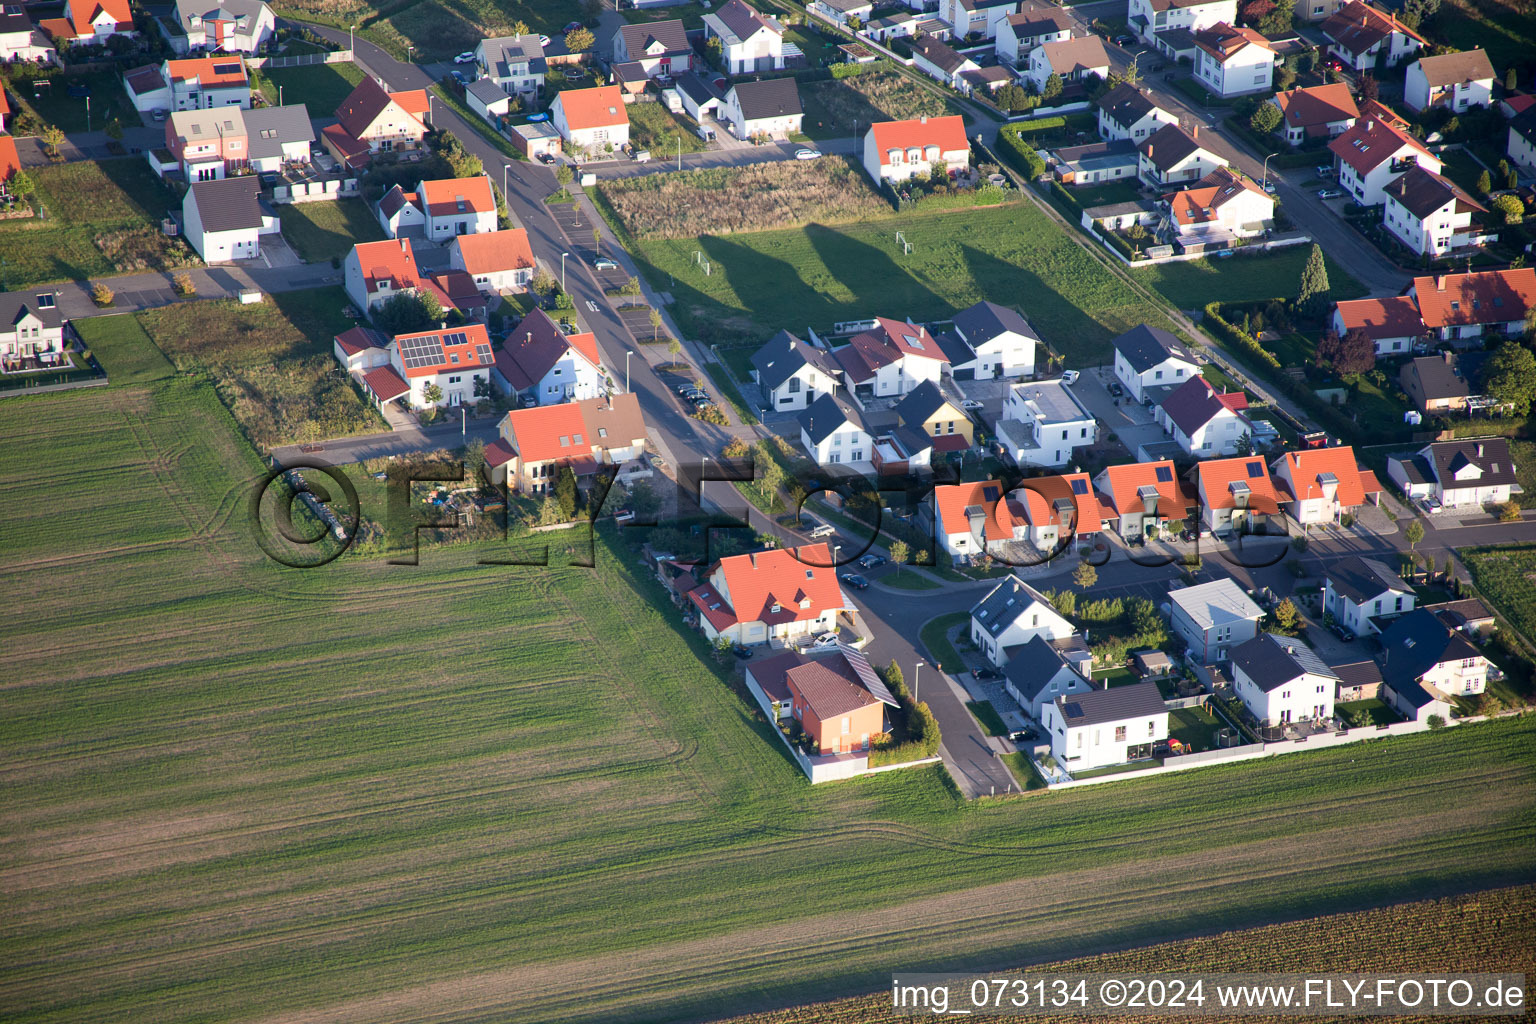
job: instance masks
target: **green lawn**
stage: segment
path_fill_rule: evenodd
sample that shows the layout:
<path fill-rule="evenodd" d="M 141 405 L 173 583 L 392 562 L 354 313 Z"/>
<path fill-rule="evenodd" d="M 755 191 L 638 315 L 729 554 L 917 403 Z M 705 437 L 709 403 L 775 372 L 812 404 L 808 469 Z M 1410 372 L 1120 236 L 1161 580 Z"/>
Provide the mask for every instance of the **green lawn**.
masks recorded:
<path fill-rule="evenodd" d="M 1141 322 L 1164 323 L 1166 319 L 1035 207 L 1022 201 L 1004 207 L 902 216 L 833 228 L 814 224 L 792 229 L 638 243 L 633 251 L 653 284 L 672 293 L 681 327 L 694 337 L 727 343 L 760 342 L 782 327 L 793 331 L 876 314 L 922 321 L 942 319 L 984 297 L 1020 306 L 1046 341 L 1071 364 L 1107 362 L 1110 339 Z M 914 251 L 904 255 L 893 237 L 900 229 Z M 706 276 L 693 255 L 700 251 L 709 258 L 712 272 Z"/>
<path fill-rule="evenodd" d="M 1200 707 L 1173 709 L 1169 713 L 1169 736 L 1178 739 L 1190 747 L 1191 753 L 1216 749 L 1218 733 L 1226 726 L 1209 711 Z"/>
<path fill-rule="evenodd" d="M 1279 360 L 1282 366 L 1293 367 L 1307 367 L 1312 365 L 1320 334 L 1320 331 L 1291 331 L 1277 339 L 1267 343 L 1267 347 Z"/>
<path fill-rule="evenodd" d="M 37 186 L 37 198 L 46 210 L 48 217 L 0 221 L 0 254 L 5 258 L 4 281 L 11 290 L 34 284 L 148 270 L 172 270 L 202 264 L 183 240 L 163 236 L 159 225 L 170 210 L 180 206 L 180 198 L 158 180 L 142 158 L 119 158 L 101 161 L 84 161 L 41 167 L 31 171 Z"/>
<path fill-rule="evenodd" d="M 351 62 L 284 68 L 263 69 L 261 75 L 266 85 L 265 94 L 270 103 L 278 104 L 280 87 L 283 104 L 305 103 L 312 117 L 332 117 L 337 107 L 342 103 L 364 76 L 361 68 Z"/>
<path fill-rule="evenodd" d="M 948 673 L 958 673 L 964 671 L 965 664 L 947 636 L 949 630 L 969 620 L 969 612 L 960 611 L 941 615 L 929 621 L 920 631 L 920 638 L 923 645 L 937 662 L 941 671 Z"/>
<path fill-rule="evenodd" d="M 634 549 L 600 533 L 597 567 L 477 565 L 502 550 L 424 548 L 416 567 L 357 554 L 310 572 L 281 568 L 257 551 L 244 503 L 264 467 L 202 377 L 0 402 L 0 435 L 23 442 L 28 457 L 0 465 L 0 560 L 17 601 L 6 623 L 8 686 L 0 700 L 0 833 L 6 837 L 6 920 L 0 951 L 7 1020 L 355 1020 L 695 1020 L 883 988 L 894 962 L 932 971 L 949 964 L 1032 963 L 1166 938 L 1528 880 L 1536 866 L 1536 720 L 1514 720 L 1020 800 L 962 802 L 938 766 L 811 788 L 751 704 L 730 686 L 736 668 L 682 628 Z"/>
<path fill-rule="evenodd" d="M 1531 584 L 1536 578 L 1536 545 L 1460 549 L 1458 555 L 1469 570 L 1479 593 L 1522 634 L 1528 639 L 1536 638 L 1536 587 Z"/>
<path fill-rule="evenodd" d="M 1049 788 L 1026 753 L 1019 751 L 1003 754 L 1002 758 L 1024 791 L 1041 791 Z"/>
<path fill-rule="evenodd" d="M 682 19 L 685 29 L 703 29 L 703 16 L 708 8 L 696 1 L 669 6 L 640 9 L 626 7 L 621 13 L 626 22 L 636 24 L 675 19 Z M 768 11 L 773 12 L 771 3 Z"/>
<path fill-rule="evenodd" d="M 329 261 L 346 255 L 355 244 L 382 239 L 387 236 L 367 203 L 357 198 L 344 198 L 337 200 L 287 204 L 280 207 L 282 234 L 303 260 L 313 263 Z"/>
<path fill-rule="evenodd" d="M 1248 302 L 1280 297 L 1293 299 L 1298 289 L 1301 272 L 1310 251 L 1310 246 L 1300 245 L 1265 253 L 1245 253 L 1240 250 L 1232 257 L 1223 259 L 1204 259 L 1135 269 L 1131 272 L 1145 285 L 1158 291 L 1178 308 L 1188 310 L 1201 308 L 1211 301 Z M 1364 286 L 1324 253 L 1334 299 L 1358 298 L 1366 294 Z"/>
<path fill-rule="evenodd" d="M 922 573 L 904 568 L 901 570 L 887 575 L 881 578 L 881 584 L 900 590 L 917 591 L 939 589 L 941 584 Z"/>
<path fill-rule="evenodd" d="M 438 99 L 456 112 L 483 138 L 498 149 L 507 159 L 526 161 L 527 157 L 513 146 L 511 142 L 480 115 L 471 110 L 457 94 L 456 87 L 451 88 L 440 83 L 432 85 L 430 90 Z"/>
<path fill-rule="evenodd" d="M 988 736 L 1006 736 L 1009 731 L 996 709 L 990 701 L 967 701 L 966 707 L 981 725 Z"/>
<path fill-rule="evenodd" d="M 61 76 L 40 83 L 26 82 L 7 83 L 7 92 L 25 107 L 30 108 L 43 123 L 56 125 L 67 133 L 104 130 L 110 120 L 115 117 L 126 127 L 139 126 L 142 122 L 126 93 L 119 73 L 109 71 L 65 78 Z M 86 98 L 69 96 L 69 86 L 83 86 L 90 90 L 89 103 L 89 126 L 87 122 Z"/>
<path fill-rule="evenodd" d="M 632 144 L 638 150 L 649 150 L 656 161 L 677 156 L 679 143 L 684 154 L 703 151 L 705 144 L 695 132 L 658 102 L 631 103 L 628 108 Z"/>
<path fill-rule="evenodd" d="M 1094 680 L 1102 683 L 1106 689 L 1121 686 L 1134 684 L 1139 681 L 1137 676 L 1130 668 L 1122 666 L 1111 668 L 1105 668 L 1095 669 L 1092 674 Z"/>
<path fill-rule="evenodd" d="M 1443 162 L 1442 174 L 1466 190 L 1475 197 L 1480 197 L 1477 187 L 1477 181 L 1485 169 L 1473 156 L 1463 149 L 1447 150 L 1440 154 Z"/>
<path fill-rule="evenodd" d="M 1387 725 L 1404 720 L 1402 716 L 1396 713 L 1381 700 L 1374 699 L 1340 703 L 1335 706 L 1335 713 L 1349 722 L 1349 717 L 1363 713 L 1369 715 L 1371 725 Z"/>
<path fill-rule="evenodd" d="M 1141 196 L 1140 187 L 1133 181 L 1120 181 L 1093 185 L 1072 187 L 1069 191 L 1080 207 L 1084 209 L 1104 205 L 1108 205 L 1138 200 Z"/>
<path fill-rule="evenodd" d="M 175 374 L 175 368 L 150 339 L 134 314 L 123 314 L 74 319 L 70 322 L 100 362 L 114 385 L 137 384 L 166 378 Z"/>

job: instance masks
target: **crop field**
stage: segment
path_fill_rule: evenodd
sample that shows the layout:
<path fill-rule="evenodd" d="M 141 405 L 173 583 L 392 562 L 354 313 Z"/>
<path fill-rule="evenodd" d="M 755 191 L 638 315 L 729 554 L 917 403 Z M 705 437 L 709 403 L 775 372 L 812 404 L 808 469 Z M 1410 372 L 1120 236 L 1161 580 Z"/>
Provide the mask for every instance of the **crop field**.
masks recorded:
<path fill-rule="evenodd" d="M 1536 720 L 1512 720 L 1082 791 L 963 803 L 937 767 L 811 788 L 696 634 L 684 633 L 627 545 L 601 534 L 596 569 L 475 564 L 490 550 L 425 548 L 416 567 L 355 555 L 307 572 L 282 568 L 259 553 L 244 510 L 261 465 L 204 377 L 184 373 L 168 380 L 0 403 L 0 430 L 18 454 L 0 466 L 0 580 L 19 600 L 6 623 L 8 677 L 0 701 L 0 890 L 0 989 L 9 1023 L 154 1019 L 158 1021 L 621 1020 L 716 1016 L 882 989 L 893 966 L 940 968 L 1044 961 L 1170 937 L 1527 880 L 1536 868 Z"/>
<path fill-rule="evenodd" d="M 382 239 L 387 236 L 365 201 L 355 198 L 346 198 L 338 200 L 288 204 L 281 207 L 282 235 L 306 262 L 323 262 L 346 255 L 355 244 Z"/>
<path fill-rule="evenodd" d="M 407 44 L 414 46 L 413 57 L 436 59 L 469 49 L 483 37 L 507 34 L 518 20 L 526 22 L 532 31 L 557 36 L 565 23 L 582 17 L 580 5 L 572 0 L 458 0 L 452 3 L 436 0 L 284 0 L 275 6 L 277 13 L 345 28 L 357 22 L 359 35 L 369 38 L 404 60 Z"/>
<path fill-rule="evenodd" d="M 936 116 L 954 112 L 944 98 L 922 87 L 896 70 L 882 69 L 845 78 L 801 84 L 800 93 L 804 112 L 803 131 L 814 140 L 853 135 L 857 125 L 866 128 L 874 121 L 911 119 L 922 116 Z"/>
<path fill-rule="evenodd" d="M 1159 292 L 1178 309 L 1199 309 L 1211 301 L 1244 302 L 1295 297 L 1310 247 L 1301 245 L 1261 254 L 1239 254 L 1227 259 L 1205 259 L 1136 269 L 1131 271 L 1141 283 Z M 1334 300 L 1364 297 L 1368 289 L 1324 253 Z"/>
<path fill-rule="evenodd" d="M 736 168 L 718 168 L 609 180 L 598 185 L 602 196 L 633 238 L 642 240 L 727 234 L 794 227 L 809 223 L 828 225 L 893 216 L 892 205 L 875 191 L 862 169 L 850 159 L 829 156 L 813 162 L 775 162 Z"/>
<path fill-rule="evenodd" d="M 140 313 L 135 318 L 155 347 L 169 357 L 180 371 L 207 374 L 251 441 L 261 447 L 386 430 L 382 417 L 363 401 L 331 355 L 332 337 L 355 323 L 343 313 L 349 303 L 340 287 L 272 294 L 262 303 L 247 305 L 231 300 L 180 303 Z M 124 350 L 132 346 L 133 338 L 122 338 Z"/>
<path fill-rule="evenodd" d="M 1528 973 L 1536 968 L 1536 887 L 1520 886 L 1293 921 L 1030 967 L 1032 973 L 1159 972 L 1296 973 L 1300 972 L 1405 973 L 1423 969 L 1452 948 L 1465 970 Z M 895 1024 L 913 1019 L 889 1013 L 890 992 L 732 1019 L 723 1024 Z M 1118 1016 L 1114 1019 L 1134 1022 L 1182 1019 L 1168 1016 Z M 1060 1021 L 1060 1016 L 1024 1015 L 1012 1019 L 1024 1021 Z M 1437 1018 L 1397 1017 L 1402 1022 L 1430 1021 Z"/>
<path fill-rule="evenodd" d="M 794 331 L 877 314 L 920 321 L 947 319 L 954 311 L 985 298 L 1021 307 L 1043 339 L 1073 365 L 1107 362 L 1109 340 L 1141 322 L 1165 323 L 1162 313 L 1130 288 L 1030 203 L 1012 203 L 1004 207 L 901 216 L 840 226 L 813 223 L 797 229 L 641 242 L 631 249 L 652 283 L 675 296 L 674 314 L 689 334 L 714 343 L 759 344 L 780 328 Z M 899 229 L 914 250 L 905 255 L 894 237 Z M 709 260 L 707 276 L 695 252 Z"/>
<path fill-rule="evenodd" d="M 1536 637 L 1536 545 L 1474 548 L 1458 550 L 1458 555 L 1467 566 L 1479 591 L 1517 630 L 1528 638 Z"/>
<path fill-rule="evenodd" d="M 14 289 L 34 284 L 145 270 L 167 270 L 202 265 L 184 241 L 160 234 L 160 220 L 181 201 L 160 182 L 142 159 L 126 158 L 101 161 L 83 161 L 37 168 L 31 171 L 48 218 L 0 221 L 0 251 L 5 255 L 5 286 Z"/>

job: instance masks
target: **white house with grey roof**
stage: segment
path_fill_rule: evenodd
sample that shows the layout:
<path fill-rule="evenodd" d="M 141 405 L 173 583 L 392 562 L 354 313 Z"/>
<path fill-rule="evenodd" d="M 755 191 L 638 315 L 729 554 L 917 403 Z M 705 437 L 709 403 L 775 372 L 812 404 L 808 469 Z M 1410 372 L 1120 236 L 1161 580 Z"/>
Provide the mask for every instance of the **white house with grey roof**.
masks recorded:
<path fill-rule="evenodd" d="M 1169 595 L 1171 626 L 1186 642 L 1188 657 L 1203 665 L 1225 661 L 1233 648 L 1256 637 L 1263 612 L 1231 578 L 1223 579 L 1171 591 Z"/>
<path fill-rule="evenodd" d="M 954 380 L 988 380 L 999 377 L 1009 378 L 1031 376 L 1035 369 L 1035 350 L 1040 339 L 1024 316 L 1014 309 L 983 300 L 957 313 L 953 319 L 953 332 L 939 337 L 939 343 L 949 356 L 949 372 Z"/>
<path fill-rule="evenodd" d="M 692 69 L 694 54 L 683 23 L 679 18 L 671 20 L 622 25 L 613 37 L 613 62 L 618 63 L 637 62 L 647 78 L 673 76 Z"/>
<path fill-rule="evenodd" d="M 63 326 L 65 322 L 58 306 L 56 293 L 50 291 L 30 292 L 0 292 L 0 364 L 7 373 L 25 369 L 51 367 L 60 363 L 69 347 L 64 338 Z"/>
<path fill-rule="evenodd" d="M 176 0 L 175 17 L 185 35 L 169 37 L 173 48 L 182 53 L 203 49 L 227 52 L 253 53 L 275 36 L 275 16 L 271 7 L 261 0 Z M 178 40 L 183 41 L 184 46 L 177 46 Z"/>
<path fill-rule="evenodd" d="M 1079 670 L 1088 671 L 1085 663 L 1079 662 L 1076 667 L 1057 646 L 1041 635 L 1035 635 L 1025 644 L 1015 649 L 1004 670 L 1004 689 L 1032 720 L 1041 721 L 1044 707 L 1058 697 L 1086 692 L 1093 687 Z"/>
<path fill-rule="evenodd" d="M 1231 655 L 1234 690 L 1252 715 L 1262 726 L 1282 726 L 1304 721 L 1327 721 L 1333 717 L 1335 694 L 1341 677 L 1308 646 L 1298 639 L 1270 633 L 1264 633 L 1235 647 Z"/>
<path fill-rule="evenodd" d="M 812 459 L 822 466 L 839 465 L 863 472 L 870 470 L 873 453 L 873 437 L 861 411 L 854 405 L 832 394 L 823 394 L 800 413 L 798 418 L 802 444 Z"/>
<path fill-rule="evenodd" d="M 465 87 L 465 100 L 470 109 L 494 126 L 499 126 L 502 117 L 510 113 L 513 98 L 504 89 L 489 78 L 478 78 Z"/>
<path fill-rule="evenodd" d="M 979 64 L 942 41 L 930 36 L 920 36 L 912 45 L 914 67 L 947 86 L 958 87 L 964 72 L 979 70 Z"/>
<path fill-rule="evenodd" d="M 243 118 L 247 139 L 248 155 L 252 169 L 259 172 L 278 171 L 285 165 L 310 163 L 315 134 L 306 105 L 300 104 L 260 107 L 238 112 Z"/>
<path fill-rule="evenodd" d="M 742 140 L 757 138 L 785 138 L 800 131 L 803 118 L 803 112 L 796 82 L 792 76 L 766 80 L 739 82 L 731 86 L 719 108 L 719 118 L 729 125 L 733 135 Z"/>
<path fill-rule="evenodd" d="M 996 425 L 996 438 L 1005 445 L 1009 456 L 1020 467 L 1030 466 L 1060 468 L 1071 463 L 1075 448 L 1093 445 L 1097 437 L 1097 419 L 1073 393 L 1070 386 L 1059 378 L 1011 385 L 1003 404 L 1002 414 Z"/>
<path fill-rule="evenodd" d="M 1399 618 L 1380 635 L 1381 653 L 1382 697 L 1388 705 L 1411 720 L 1422 721 L 1433 713 L 1447 720 L 1454 697 L 1479 694 L 1485 691 L 1489 661 L 1464 635 L 1449 628 L 1427 609 L 1418 609 Z"/>
<path fill-rule="evenodd" d="M 1066 640 L 1075 635 L 1075 629 L 1069 621 L 1059 614 L 1044 595 L 1016 577 L 1010 576 L 1002 581 L 971 609 L 970 618 L 972 641 L 992 665 L 1000 668 L 1005 666 L 1016 649 L 1039 636 L 1050 642 Z"/>
<path fill-rule="evenodd" d="M 1132 140 L 1138 142 L 1148 137 L 1165 124 L 1179 124 L 1177 115 L 1158 106 L 1147 93 L 1130 83 L 1122 83 L 1104 95 L 1098 104 L 1098 128 L 1100 136 L 1107 140 Z"/>
<path fill-rule="evenodd" d="M 762 390 L 770 409 L 784 411 L 799 411 L 805 409 L 822 397 L 833 395 L 837 391 L 840 368 L 827 351 L 812 346 L 786 331 L 781 331 L 752 356 L 752 375 Z"/>
<path fill-rule="evenodd" d="M 277 216 L 264 206 L 258 195 L 258 181 L 253 175 L 192 182 L 183 201 L 184 236 L 206 262 L 214 263 L 257 258 L 260 254 L 259 235 L 277 232 L 280 227 Z"/>
<path fill-rule="evenodd" d="M 1507 502 L 1520 488 L 1516 478 L 1516 468 L 1509 451 L 1507 439 L 1499 436 L 1435 442 L 1408 456 L 1392 456 L 1388 458 L 1388 477 L 1411 499 L 1434 497 L 1448 507 L 1476 507 Z"/>
<path fill-rule="evenodd" d="M 1338 623 L 1361 637 L 1379 632 L 1378 621 L 1392 618 L 1413 610 L 1415 606 L 1416 592 L 1381 561 L 1350 555 L 1328 564 L 1325 574 L 1323 607 Z"/>
<path fill-rule="evenodd" d="M 1162 398 L 1155 410 L 1156 419 L 1186 454 L 1198 459 L 1235 455 L 1251 443 L 1252 425 L 1243 411 L 1247 403 L 1241 391 L 1227 394 L 1219 393 L 1201 376 L 1194 376 Z"/>
<path fill-rule="evenodd" d="M 516 96 L 526 100 L 536 97 L 542 89 L 548 68 L 538 34 L 526 34 L 483 39 L 475 48 L 476 67 L 481 78 L 494 84 L 509 96 Z"/>
<path fill-rule="evenodd" d="M 1151 757 L 1156 744 L 1168 738 L 1168 708 L 1154 682 L 1144 682 L 1129 685 L 1060 696 L 1043 707 L 1042 723 L 1050 737 L 1052 756 L 1067 773 L 1081 772 Z"/>
<path fill-rule="evenodd" d="M 775 18 L 762 14 L 743 0 L 729 0 L 717 10 L 704 13 L 703 20 L 706 40 L 717 37 L 721 42 L 721 60 L 726 72 L 733 75 L 784 69 L 785 65 L 783 49 L 784 29 Z"/>
<path fill-rule="evenodd" d="M 996 36 L 1000 25 L 1012 14 L 1018 10 L 1019 0 L 940 0 L 938 12 L 939 19 L 949 25 L 955 38 L 962 39 L 973 34 L 990 40 Z"/>
<path fill-rule="evenodd" d="M 1138 403 L 1151 396 L 1155 403 L 1191 378 L 1200 375 L 1202 370 L 1186 346 L 1168 331 L 1142 324 L 1116 338 L 1112 343 L 1115 353 L 1114 368 L 1115 376 Z"/>

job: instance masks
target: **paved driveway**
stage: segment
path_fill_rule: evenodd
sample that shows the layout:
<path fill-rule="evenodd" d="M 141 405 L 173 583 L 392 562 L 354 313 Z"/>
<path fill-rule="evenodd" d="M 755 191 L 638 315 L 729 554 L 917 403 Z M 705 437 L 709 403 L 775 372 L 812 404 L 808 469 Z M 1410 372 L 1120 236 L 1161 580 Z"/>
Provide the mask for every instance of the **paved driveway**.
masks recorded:
<path fill-rule="evenodd" d="M 1168 436 L 1152 419 L 1152 411 L 1127 399 L 1118 400 L 1107 391 L 1108 384 L 1114 380 L 1113 372 L 1107 366 L 1084 371 L 1074 388 L 1074 393 L 1117 439 L 1133 458 L 1140 445 L 1169 440 Z"/>

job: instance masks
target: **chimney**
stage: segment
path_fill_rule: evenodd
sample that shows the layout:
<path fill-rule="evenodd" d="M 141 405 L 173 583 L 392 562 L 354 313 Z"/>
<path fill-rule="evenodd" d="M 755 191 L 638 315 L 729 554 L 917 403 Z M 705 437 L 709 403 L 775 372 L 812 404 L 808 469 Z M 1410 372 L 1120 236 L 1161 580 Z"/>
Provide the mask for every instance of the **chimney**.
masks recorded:
<path fill-rule="evenodd" d="M 1477 442 L 1475 451 L 1478 458 L 1482 458 L 1484 455 L 1484 444 L 1481 442 Z"/>
<path fill-rule="evenodd" d="M 1154 148 L 1150 143 L 1147 148 L 1147 155 L 1150 160 L 1153 156 Z"/>
<path fill-rule="evenodd" d="M 1439 292 L 1444 292 L 1446 278 L 1442 275 L 1436 277 L 1435 281 L 1436 285 L 1436 290 Z"/>
<path fill-rule="evenodd" d="M 1442 353 L 1442 357 L 1445 364 L 1449 366 L 1453 363 L 1453 353 L 1448 350 L 1443 352 Z"/>
<path fill-rule="evenodd" d="M 1192 137 L 1198 139 L 1199 124 L 1194 124 L 1191 133 Z"/>
<path fill-rule="evenodd" d="M 403 236 L 400 240 L 401 251 L 408 254 L 410 252 L 408 239 Z"/>
<path fill-rule="evenodd" d="M 928 119 L 927 115 L 922 115 L 920 118 L 920 124 L 926 125 Z"/>

